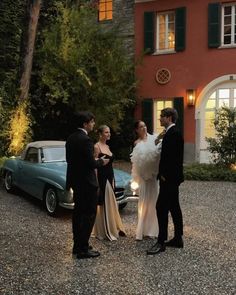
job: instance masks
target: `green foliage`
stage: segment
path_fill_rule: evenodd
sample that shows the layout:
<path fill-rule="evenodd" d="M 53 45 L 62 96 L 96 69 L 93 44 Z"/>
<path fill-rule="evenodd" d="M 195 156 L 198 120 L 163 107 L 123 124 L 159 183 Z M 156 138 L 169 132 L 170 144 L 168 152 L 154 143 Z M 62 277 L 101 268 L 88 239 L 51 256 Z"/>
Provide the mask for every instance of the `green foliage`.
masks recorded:
<path fill-rule="evenodd" d="M 21 0 L 1 0 L 0 3 L 0 74 L 0 127 L 0 156 L 6 153 L 9 142 L 8 135 L 6 131 L 9 126 L 9 120 L 12 109 L 15 107 L 19 76 L 21 42 L 22 24 L 25 7 L 25 1 Z"/>
<path fill-rule="evenodd" d="M 132 141 L 130 132 L 126 131 L 132 129 L 131 122 L 134 103 L 134 91 L 135 83 L 133 62 L 129 59 L 126 51 L 123 46 L 122 39 L 117 38 L 117 28 L 103 30 L 97 21 L 97 11 L 93 9 L 89 1 L 75 1 L 49 0 L 42 2 L 41 14 L 39 21 L 30 90 L 30 111 L 34 118 L 33 125 L 33 139 L 65 139 L 74 127 L 70 119 L 73 113 L 79 110 L 88 109 L 95 113 L 97 125 L 102 124 L 108 124 L 114 131 L 111 142 L 112 147 L 119 154 L 128 154 L 118 150 L 123 148 L 128 150 Z M 10 137 L 8 131 L 12 124 L 12 119 L 18 106 L 17 102 L 22 50 L 24 41 L 22 33 L 27 30 L 26 9 L 27 1 L 19 0 L 0 0 L 0 36 L 1 40 L 0 45 L 0 77 L 1 81 L 0 90 L 0 155 L 6 154 L 10 143 L 10 138 L 14 131 L 10 130 Z"/>
<path fill-rule="evenodd" d="M 224 165 L 208 164 L 203 164 L 195 163 L 193 164 L 184 166 L 184 176 L 186 180 L 192 180 L 213 181 L 229 181 L 236 182 L 236 171 L 229 168 Z"/>
<path fill-rule="evenodd" d="M 18 155 L 24 148 L 31 138 L 31 133 L 30 126 L 31 124 L 30 115 L 28 112 L 29 108 L 26 102 L 22 103 L 16 108 L 12 114 L 10 121 L 9 136 L 10 145 L 9 146 L 9 152 L 13 155 Z"/>
<path fill-rule="evenodd" d="M 57 117 L 61 117 L 66 125 L 66 118 L 71 111 L 75 112 L 79 110 L 90 110 L 95 114 L 97 125 L 102 124 L 107 124 L 116 131 L 119 128 L 121 120 L 124 118 L 125 110 L 134 104 L 134 90 L 135 84 L 133 63 L 128 56 L 122 44 L 122 40 L 117 37 L 116 28 L 103 30 L 97 22 L 96 10 L 88 6 L 84 5 L 79 9 L 68 7 L 59 3 L 57 7 L 57 17 L 49 29 L 45 29 L 43 34 L 44 38 L 37 55 L 41 58 L 42 68 L 40 74 L 41 79 L 40 86 L 41 92 L 35 95 L 40 96 L 39 107 L 41 106 L 41 118 Z"/>
<path fill-rule="evenodd" d="M 216 116 L 214 120 L 214 125 L 216 133 L 216 138 L 206 138 L 207 142 L 210 144 L 208 149 L 212 154 L 213 161 L 216 163 L 223 164 L 229 166 L 236 163 L 236 108 L 223 107 L 217 111 Z"/>
<path fill-rule="evenodd" d="M 3 164 L 7 158 L 8 157 L 0 157 L 0 170 L 1 168 L 3 165 Z"/>

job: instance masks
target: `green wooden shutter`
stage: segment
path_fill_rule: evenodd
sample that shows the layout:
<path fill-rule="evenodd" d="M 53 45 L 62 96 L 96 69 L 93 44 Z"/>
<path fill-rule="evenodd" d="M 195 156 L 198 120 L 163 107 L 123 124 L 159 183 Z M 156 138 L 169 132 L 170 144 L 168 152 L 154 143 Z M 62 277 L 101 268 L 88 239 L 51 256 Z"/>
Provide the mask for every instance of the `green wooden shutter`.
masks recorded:
<path fill-rule="evenodd" d="M 176 123 L 176 126 L 181 133 L 183 137 L 184 135 L 184 98 L 182 97 L 175 97 L 173 101 L 173 107 L 177 110 L 178 114 L 178 119 Z"/>
<path fill-rule="evenodd" d="M 144 99 L 142 102 L 142 120 L 146 123 L 147 129 L 149 133 L 153 133 L 153 100 L 151 99 Z"/>
<path fill-rule="evenodd" d="M 154 12 L 144 12 L 144 51 L 149 54 L 154 52 Z"/>
<path fill-rule="evenodd" d="M 186 7 L 180 7 L 175 10 L 175 50 L 178 51 L 176 52 L 185 50 L 186 30 Z"/>
<path fill-rule="evenodd" d="M 220 46 L 221 20 L 221 7 L 219 3 L 210 3 L 208 6 L 208 47 L 211 48 L 216 48 Z"/>

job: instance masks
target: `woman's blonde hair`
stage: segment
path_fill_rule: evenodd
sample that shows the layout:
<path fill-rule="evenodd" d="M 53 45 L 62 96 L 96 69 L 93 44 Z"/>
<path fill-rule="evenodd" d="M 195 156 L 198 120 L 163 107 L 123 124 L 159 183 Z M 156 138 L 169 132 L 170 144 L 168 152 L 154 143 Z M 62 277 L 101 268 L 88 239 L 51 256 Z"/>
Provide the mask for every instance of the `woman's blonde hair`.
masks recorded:
<path fill-rule="evenodd" d="M 110 127 L 106 125 L 100 125 L 97 130 L 99 134 L 102 134 L 104 130 L 105 129 Z"/>

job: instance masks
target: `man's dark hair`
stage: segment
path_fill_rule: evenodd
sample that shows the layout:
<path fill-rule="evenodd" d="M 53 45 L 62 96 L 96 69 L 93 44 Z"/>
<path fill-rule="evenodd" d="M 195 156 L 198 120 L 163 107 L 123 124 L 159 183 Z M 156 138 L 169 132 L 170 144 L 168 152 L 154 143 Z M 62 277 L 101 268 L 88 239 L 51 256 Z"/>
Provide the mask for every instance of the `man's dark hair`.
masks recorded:
<path fill-rule="evenodd" d="M 95 117 L 91 112 L 87 111 L 81 111 L 76 114 L 75 114 L 73 119 L 77 127 L 82 128 L 84 127 L 84 123 L 88 123 L 93 119 L 95 119 Z"/>
<path fill-rule="evenodd" d="M 176 123 L 176 122 L 178 118 L 178 114 L 176 109 L 172 108 L 166 108 L 162 110 L 161 113 L 162 116 L 170 117 L 172 118 L 172 122 L 175 123 Z"/>

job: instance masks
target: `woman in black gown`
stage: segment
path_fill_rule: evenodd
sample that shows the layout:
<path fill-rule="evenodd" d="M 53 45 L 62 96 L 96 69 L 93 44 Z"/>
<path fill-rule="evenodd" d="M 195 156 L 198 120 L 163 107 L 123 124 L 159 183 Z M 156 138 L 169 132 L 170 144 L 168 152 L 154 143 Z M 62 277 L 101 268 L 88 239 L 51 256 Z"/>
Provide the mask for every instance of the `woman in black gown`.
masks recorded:
<path fill-rule="evenodd" d="M 120 217 L 118 208 L 115 197 L 114 190 L 115 185 L 114 178 L 114 173 L 112 163 L 114 158 L 106 141 L 110 139 L 110 128 L 105 125 L 101 125 L 98 130 L 99 135 L 99 139 L 94 148 L 95 154 L 95 158 L 105 157 L 110 159 L 109 163 L 105 166 L 101 167 L 97 169 L 97 175 L 99 186 L 98 195 L 99 193 L 99 199 L 95 224 L 93 230 L 92 236 L 102 239 L 116 240 L 120 235 L 124 236 L 125 234 L 122 222 Z"/>

